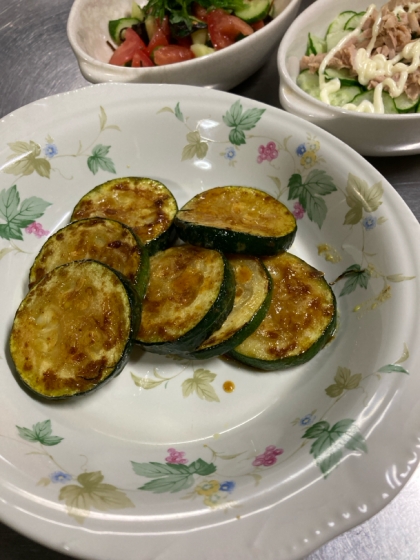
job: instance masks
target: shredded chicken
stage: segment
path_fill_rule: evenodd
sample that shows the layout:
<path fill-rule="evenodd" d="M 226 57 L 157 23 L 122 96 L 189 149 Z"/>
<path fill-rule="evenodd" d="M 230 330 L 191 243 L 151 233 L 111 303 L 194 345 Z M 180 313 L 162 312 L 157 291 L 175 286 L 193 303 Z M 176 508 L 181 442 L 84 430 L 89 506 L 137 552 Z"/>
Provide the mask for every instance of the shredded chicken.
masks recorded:
<path fill-rule="evenodd" d="M 411 2 L 407 0 L 391 0 L 381 8 L 382 18 L 379 25 L 379 30 L 370 56 L 382 54 L 386 59 L 390 60 L 400 53 L 408 43 L 420 38 L 420 7 L 408 14 L 408 7 Z M 372 29 L 378 12 L 375 10 L 365 22 L 360 35 L 350 38 L 345 44 L 331 59 L 328 64 L 328 68 L 341 69 L 348 69 L 351 75 L 357 76 L 355 65 L 355 58 L 358 49 L 367 47 L 372 37 Z M 404 90 L 408 97 L 413 100 L 417 99 L 420 95 L 420 70 L 419 69 L 409 74 Z M 305 55 L 300 62 L 300 70 L 309 69 L 311 73 L 316 73 L 327 53 Z M 368 89 L 373 88 L 384 80 L 386 76 L 380 76 L 368 84 Z M 393 10 L 398 7 L 403 7 L 405 11 L 398 11 L 396 15 Z M 399 73 L 393 76 L 394 81 L 398 81 Z M 383 90 L 390 91 L 386 85 Z M 403 61 L 408 64 L 412 61 Z"/>

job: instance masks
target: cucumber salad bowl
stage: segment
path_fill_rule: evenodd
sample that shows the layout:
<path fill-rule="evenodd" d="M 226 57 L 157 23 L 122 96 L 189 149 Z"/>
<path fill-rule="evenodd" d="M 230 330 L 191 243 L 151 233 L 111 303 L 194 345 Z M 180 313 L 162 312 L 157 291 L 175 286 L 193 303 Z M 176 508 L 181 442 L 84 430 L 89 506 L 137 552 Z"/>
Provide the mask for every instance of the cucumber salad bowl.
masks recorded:
<path fill-rule="evenodd" d="M 117 22 L 122 19 L 136 21 L 141 13 L 147 17 L 143 10 L 147 2 L 143 0 L 138 4 L 133 4 L 131 0 L 75 0 L 70 12 L 67 27 L 68 39 L 77 59 L 82 74 L 89 82 L 96 83 L 110 82 L 129 83 L 164 83 L 202 86 L 223 90 L 230 90 L 258 70 L 267 60 L 271 52 L 277 47 L 282 36 L 295 17 L 301 0 L 247 0 L 243 3 L 218 1 L 217 6 L 220 13 L 226 5 L 228 12 L 236 13 L 231 6 L 243 4 L 248 12 L 255 12 L 249 20 L 249 25 L 255 25 L 258 10 L 263 16 L 267 16 L 266 23 L 261 29 L 253 30 L 249 36 L 238 33 L 233 44 L 226 48 L 213 49 L 199 39 L 196 50 L 181 62 L 171 62 L 164 65 L 152 65 L 154 57 L 153 53 L 139 64 L 133 63 L 118 65 L 109 63 L 114 49 L 118 47 L 119 37 L 114 35 L 118 30 Z M 193 2 L 171 3 L 179 7 L 188 6 L 188 13 L 192 10 Z M 151 1 L 149 5 L 159 5 L 158 10 L 168 3 Z M 173 34 L 168 41 L 173 42 Z M 165 14 L 169 13 L 165 7 Z"/>
<path fill-rule="evenodd" d="M 381 25 L 386 17 L 394 18 L 397 26 L 402 29 L 402 22 L 416 20 L 418 28 L 418 4 L 400 1 L 389 3 L 387 17 L 381 9 L 386 3 L 382 0 L 373 4 L 365 0 L 318 0 L 298 16 L 285 34 L 279 47 L 277 60 L 280 78 L 279 94 L 282 107 L 289 112 L 301 117 L 325 129 L 365 156 L 377 156 L 408 155 L 420 153 L 420 106 L 418 94 L 409 96 L 403 91 L 397 91 L 397 86 L 402 85 L 400 76 L 408 69 L 405 85 L 417 79 L 420 33 L 409 26 L 405 36 L 413 53 L 405 57 L 406 49 L 377 48 Z M 346 50 L 352 52 L 350 68 L 332 68 L 332 60 L 340 49 L 342 54 L 352 41 L 355 45 Z M 371 80 L 363 74 L 368 65 L 377 73 Z M 338 83 L 338 90 L 334 91 L 333 83 Z M 402 9 L 406 11 L 401 18 Z M 420 91 L 418 83 L 414 85 Z M 369 16 L 372 23 L 368 25 Z"/>

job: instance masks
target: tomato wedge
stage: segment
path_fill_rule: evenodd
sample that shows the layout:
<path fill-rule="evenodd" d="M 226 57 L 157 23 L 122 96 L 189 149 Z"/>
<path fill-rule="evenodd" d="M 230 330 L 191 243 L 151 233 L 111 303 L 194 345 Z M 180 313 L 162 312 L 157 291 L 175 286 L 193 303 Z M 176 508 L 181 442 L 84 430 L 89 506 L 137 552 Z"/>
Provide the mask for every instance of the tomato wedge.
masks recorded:
<path fill-rule="evenodd" d="M 153 54 L 153 58 L 156 65 L 160 66 L 185 61 L 194 58 L 194 55 L 191 50 L 187 47 L 182 46 L 178 45 L 166 45 L 168 46 L 163 46 L 156 49 Z"/>
<path fill-rule="evenodd" d="M 162 28 L 158 27 L 158 28 L 152 37 L 146 49 L 149 56 L 152 56 L 153 51 L 158 47 L 166 46 L 170 44 L 167 37 Z"/>
<path fill-rule="evenodd" d="M 135 52 L 132 59 L 132 62 L 131 66 L 134 67 L 149 67 L 154 66 L 153 62 L 146 52 L 146 50 L 142 48 Z"/>
<path fill-rule="evenodd" d="M 224 10 L 220 9 L 211 10 L 207 15 L 207 21 L 210 38 L 214 48 L 220 50 L 229 46 L 235 42 L 239 35 L 247 36 L 253 33 L 254 31 L 252 27 L 239 18 L 235 16 L 227 14 Z"/>
<path fill-rule="evenodd" d="M 115 65 L 122 66 L 131 61 L 135 52 L 146 47 L 145 43 L 133 29 L 127 27 L 125 34 L 125 39 L 123 43 L 115 50 L 108 63 Z"/>
<path fill-rule="evenodd" d="M 194 2 L 192 8 L 192 12 L 195 17 L 200 20 L 204 22 L 207 22 L 207 16 L 208 14 L 207 9 L 196 2 Z"/>

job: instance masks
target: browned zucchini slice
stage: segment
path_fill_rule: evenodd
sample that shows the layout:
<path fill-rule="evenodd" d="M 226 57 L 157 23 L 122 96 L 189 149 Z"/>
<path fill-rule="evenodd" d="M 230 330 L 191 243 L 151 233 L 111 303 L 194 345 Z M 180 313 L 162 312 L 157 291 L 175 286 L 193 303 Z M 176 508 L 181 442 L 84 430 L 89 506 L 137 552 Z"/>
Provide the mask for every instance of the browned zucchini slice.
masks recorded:
<path fill-rule="evenodd" d="M 168 188 L 160 182 L 149 178 L 131 177 L 126 177 L 108 181 L 94 188 L 82 197 L 74 209 L 70 221 L 91 217 L 104 217 L 114 219 L 131 227 L 152 255 L 156 250 L 162 250 L 171 244 L 176 235 L 173 222 L 178 209 L 176 200 Z"/>
<path fill-rule="evenodd" d="M 106 265 L 92 260 L 85 260 L 68 263 L 52 270 L 29 292 L 22 302 L 15 316 L 9 341 L 10 351 L 18 377 L 25 387 L 42 397 L 60 399 L 87 393 L 97 388 L 118 374 L 127 362 L 132 344 L 132 335 L 138 328 L 140 307 L 137 294 L 127 279 Z"/>
<path fill-rule="evenodd" d="M 336 327 L 336 301 L 333 291 L 326 281 L 322 273 L 292 254 L 286 252 L 275 256 L 262 258 L 273 280 L 273 293 L 271 305 L 265 318 L 258 328 L 241 344 L 228 354 L 245 364 L 264 370 L 275 370 L 302 364 L 314 357 L 332 337 Z"/>
<path fill-rule="evenodd" d="M 231 267 L 226 258 L 218 251 L 187 245 L 183 245 L 170 248 L 151 257 L 150 262 L 150 278 L 143 305 L 141 323 L 136 340 L 147 351 L 163 354 L 181 354 L 195 349 L 215 330 L 219 328 L 233 307 L 235 292 L 235 278 Z"/>
<path fill-rule="evenodd" d="M 126 225 L 111 219 L 95 217 L 76 221 L 59 230 L 48 239 L 37 256 L 29 273 L 29 288 L 31 288 L 49 272 L 58 266 L 75 260 L 92 259 L 102 262 L 122 273 L 138 290 L 140 295 L 144 294 L 148 279 L 149 259 L 147 252 L 136 234 Z"/>
<path fill-rule="evenodd" d="M 213 188 L 195 196 L 180 209 L 176 217 L 175 222 L 179 237 L 186 242 L 195 245 L 218 249 L 226 253 L 250 254 L 255 256 L 276 254 L 289 248 L 293 242 L 297 231 L 297 227 L 295 218 L 285 205 L 267 193 L 251 187 L 231 186 Z"/>
<path fill-rule="evenodd" d="M 228 255 L 227 257 L 234 271 L 236 284 L 235 298 L 233 309 L 219 329 L 211 334 L 200 346 L 197 350 L 191 353 L 191 357 L 195 359 L 206 359 L 226 353 L 242 342 L 257 328 L 264 318 L 270 305 L 272 290 L 272 282 L 268 271 L 259 258 L 242 255 Z"/>

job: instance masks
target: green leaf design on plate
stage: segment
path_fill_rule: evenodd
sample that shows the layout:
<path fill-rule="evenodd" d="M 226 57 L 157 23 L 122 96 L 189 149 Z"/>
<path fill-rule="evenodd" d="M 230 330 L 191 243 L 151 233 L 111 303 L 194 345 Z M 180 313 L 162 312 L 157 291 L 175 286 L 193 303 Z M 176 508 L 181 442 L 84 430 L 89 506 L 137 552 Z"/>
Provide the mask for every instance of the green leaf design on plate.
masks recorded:
<path fill-rule="evenodd" d="M 246 138 L 244 132 L 250 130 L 255 127 L 265 110 L 263 109 L 252 108 L 243 112 L 243 108 L 240 100 L 237 100 L 230 108 L 222 118 L 225 124 L 232 129 L 229 134 L 229 139 L 232 144 L 238 146 L 246 143 Z"/>
<path fill-rule="evenodd" d="M 92 149 L 92 155 L 88 157 L 87 162 L 89 168 L 92 173 L 95 174 L 101 169 L 115 174 L 116 172 L 113 161 L 107 156 L 111 146 L 106 146 L 99 144 Z"/>
<path fill-rule="evenodd" d="M 16 176 L 26 176 L 35 172 L 42 177 L 50 178 L 51 164 L 46 158 L 39 157 L 41 153 L 41 147 L 36 143 L 32 141 L 28 142 L 20 141 L 7 144 L 14 153 L 7 158 L 11 163 L 7 164 L 3 169 L 5 173 L 12 174 Z"/>
<path fill-rule="evenodd" d="M 184 148 L 182 154 L 182 161 L 196 157 L 199 159 L 203 159 L 206 155 L 208 150 L 208 146 L 207 142 L 203 141 L 199 132 L 200 131 L 191 131 L 186 136 L 188 143 Z"/>
<path fill-rule="evenodd" d="M 369 281 L 371 277 L 370 272 L 366 269 L 362 269 L 360 265 L 354 264 L 349 266 L 339 278 L 340 279 L 347 277 L 346 281 L 343 288 L 340 293 L 339 296 L 347 295 L 351 293 L 359 286 L 365 289 L 367 289 Z"/>
<path fill-rule="evenodd" d="M 129 498 L 121 491 L 114 486 L 103 482 L 104 477 L 100 471 L 97 472 L 83 473 L 76 478 L 79 485 L 73 484 L 64 486 L 61 490 L 59 495 L 59 499 L 65 502 L 68 509 L 68 513 L 80 523 L 89 515 L 89 511 L 93 509 L 100 511 L 104 511 L 131 508 L 135 507 Z"/>
<path fill-rule="evenodd" d="M 182 384 L 182 389 L 184 397 L 187 397 L 195 392 L 200 398 L 209 401 L 219 402 L 219 398 L 210 383 L 215 379 L 216 375 L 208 370 L 201 368 L 195 370 L 192 378 L 186 379 Z"/>
<path fill-rule="evenodd" d="M 314 222 L 321 228 L 327 214 L 327 207 L 323 197 L 337 190 L 332 178 L 323 170 L 315 170 L 310 171 L 304 183 L 301 174 L 296 173 L 291 176 L 288 185 L 289 191 L 288 200 L 297 199 L 306 212 L 310 220 Z"/>
<path fill-rule="evenodd" d="M 3 189 L 0 194 L 0 219 L 3 219 L 6 223 L 0 223 L 0 237 L 7 239 L 14 239 L 23 240 L 22 230 L 32 223 L 38 218 L 42 216 L 45 210 L 51 203 L 47 202 L 40 198 L 36 197 L 25 198 L 20 205 L 20 196 L 15 184 L 8 189 Z"/>
<path fill-rule="evenodd" d="M 212 463 L 206 463 L 203 459 L 199 459 L 188 465 L 172 463 L 161 463 L 155 462 L 143 463 L 131 462 L 134 472 L 138 475 L 154 479 L 144 484 L 139 489 L 153 492 L 154 493 L 163 493 L 167 492 L 174 493 L 188 488 L 192 486 L 194 482 L 194 474 L 202 476 L 207 476 L 215 472 L 217 467 Z"/>
<path fill-rule="evenodd" d="M 32 430 L 28 428 L 16 426 L 18 430 L 20 437 L 28 441 L 33 442 L 39 442 L 43 445 L 48 446 L 53 446 L 58 444 L 64 439 L 61 437 L 52 435 L 51 420 L 45 420 L 44 422 L 40 422 L 32 426 Z"/>
<path fill-rule="evenodd" d="M 185 120 L 182 112 L 180 108 L 180 103 L 178 102 L 175 107 L 175 111 L 174 111 L 176 118 L 182 122 Z"/>
<path fill-rule="evenodd" d="M 326 394 L 332 398 L 336 398 L 340 396 L 344 391 L 357 389 L 362 379 L 362 374 L 351 374 L 351 371 L 347 368 L 339 366 L 337 369 L 337 372 L 334 378 L 335 383 L 331 385 L 325 389 Z"/>
<path fill-rule="evenodd" d="M 350 173 L 349 174 L 346 189 L 346 201 L 350 209 L 345 215 L 344 224 L 347 225 L 354 225 L 360 222 L 363 216 L 363 210 L 368 213 L 371 213 L 378 209 L 382 203 L 383 189 L 381 182 L 376 183 L 371 187 L 369 187 L 366 181 Z"/>
<path fill-rule="evenodd" d="M 404 373 L 409 375 L 409 373 L 406 369 L 401 366 L 397 364 L 389 364 L 382 367 L 378 370 L 378 372 L 385 373 L 391 373 L 395 372 L 400 373 Z"/>
<path fill-rule="evenodd" d="M 325 478 L 330 474 L 332 470 L 338 466 L 343 456 L 343 449 L 347 449 L 353 451 L 360 451 L 367 452 L 367 446 L 364 438 L 352 419 L 345 419 L 338 422 L 331 427 L 328 422 L 322 421 L 315 424 L 304 432 L 302 438 L 315 439 L 311 446 L 310 451 Z"/>

